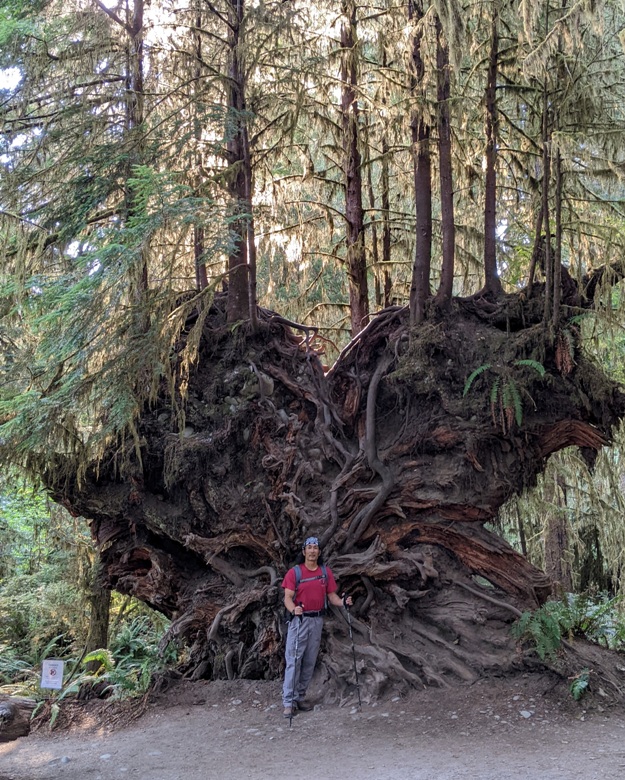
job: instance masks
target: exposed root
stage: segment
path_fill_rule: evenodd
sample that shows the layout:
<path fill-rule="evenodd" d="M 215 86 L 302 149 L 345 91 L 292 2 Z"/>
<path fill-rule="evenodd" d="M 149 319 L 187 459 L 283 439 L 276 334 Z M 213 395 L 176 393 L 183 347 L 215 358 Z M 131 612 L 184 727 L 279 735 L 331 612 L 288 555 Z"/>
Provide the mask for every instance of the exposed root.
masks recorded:
<path fill-rule="evenodd" d="M 194 326 L 202 327 L 197 363 L 174 391 L 165 382 L 154 405 L 144 410 L 131 440 L 115 444 L 109 459 L 91 466 L 80 485 L 66 478 L 64 469 L 47 475 L 53 496 L 76 514 L 91 518 L 107 583 L 121 592 L 139 597 L 173 619 L 165 641 L 189 641 L 187 675 L 213 677 L 279 677 L 283 667 L 280 581 L 309 532 L 318 535 L 341 588 L 354 595 L 354 621 L 365 695 L 372 697 L 386 686 L 440 685 L 513 669 L 520 659 L 508 629 L 513 618 L 545 601 L 552 587 L 547 577 L 484 525 L 513 493 L 532 485 L 551 453 L 573 444 L 594 452 L 610 440 L 612 428 L 625 413 L 625 397 L 579 350 L 574 329 L 565 347 L 545 338 L 539 295 L 528 301 L 519 296 L 453 302 L 447 313 L 436 312 L 420 327 L 410 331 L 406 309 L 394 306 L 377 315 L 343 352 L 327 375 L 313 348 L 314 330 L 261 310 L 257 330 L 228 328 L 219 295 L 210 311 L 188 323 L 173 354 L 180 355 Z M 328 631 L 327 673 L 344 696 L 353 690 L 351 648 L 345 648 L 343 624 Z M 522 424 L 501 396 L 505 431 L 489 412 L 493 381 L 504 375 L 521 400 L 531 397 L 534 403 L 522 405 Z M 541 362 L 549 381 L 523 367 L 529 361 Z M 476 574 L 493 584 L 492 594 L 470 584 Z M 480 365 L 486 367 L 466 391 L 466 380 Z M 183 404 L 186 428 L 178 428 Z"/>

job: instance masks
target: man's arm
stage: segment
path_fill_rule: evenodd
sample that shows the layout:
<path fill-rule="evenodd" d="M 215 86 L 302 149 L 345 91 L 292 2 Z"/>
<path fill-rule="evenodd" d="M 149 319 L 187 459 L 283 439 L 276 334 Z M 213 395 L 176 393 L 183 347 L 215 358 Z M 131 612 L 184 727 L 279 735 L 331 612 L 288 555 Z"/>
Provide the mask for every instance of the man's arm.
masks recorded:
<path fill-rule="evenodd" d="M 285 588 L 284 593 L 284 603 L 286 608 L 291 614 L 296 615 L 300 615 L 304 612 L 301 606 L 297 606 L 294 601 L 295 591 Z"/>
<path fill-rule="evenodd" d="M 328 594 L 328 599 L 331 604 L 338 607 L 343 607 L 343 600 L 336 591 L 333 592 Z M 345 600 L 345 604 L 348 606 L 352 606 L 352 599 L 349 595 Z"/>

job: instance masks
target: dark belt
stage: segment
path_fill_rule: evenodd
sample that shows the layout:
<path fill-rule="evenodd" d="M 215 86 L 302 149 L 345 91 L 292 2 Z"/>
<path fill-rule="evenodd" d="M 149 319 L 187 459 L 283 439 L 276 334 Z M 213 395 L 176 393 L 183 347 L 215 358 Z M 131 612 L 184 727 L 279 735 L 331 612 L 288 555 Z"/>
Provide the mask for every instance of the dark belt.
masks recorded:
<path fill-rule="evenodd" d="M 325 608 L 324 610 L 303 612 L 303 616 L 308 617 L 321 617 L 325 616 L 326 612 Z"/>

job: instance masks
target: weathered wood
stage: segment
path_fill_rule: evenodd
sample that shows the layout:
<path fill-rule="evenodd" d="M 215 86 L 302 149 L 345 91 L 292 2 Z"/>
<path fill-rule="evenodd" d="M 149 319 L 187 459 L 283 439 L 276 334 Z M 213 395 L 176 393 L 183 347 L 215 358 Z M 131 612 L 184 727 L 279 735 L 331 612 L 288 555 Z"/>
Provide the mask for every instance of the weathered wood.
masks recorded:
<path fill-rule="evenodd" d="M 176 428 L 176 412 L 183 401 L 164 383 L 157 402 L 144 410 L 136 426 L 137 440 L 88 469 L 80 484 L 61 471 L 45 474 L 53 496 L 75 513 L 91 519 L 107 585 L 140 598 L 173 619 L 168 638 L 190 642 L 188 676 L 277 678 L 283 665 L 280 579 L 308 534 L 320 536 L 327 561 L 354 599 L 367 667 L 362 669 L 363 693 L 381 690 L 390 678 L 399 685 L 473 679 L 488 670 L 505 671 L 520 663 L 509 624 L 523 611 L 544 602 L 551 589 L 550 579 L 487 527 L 507 498 L 533 484 L 552 452 L 571 444 L 592 452 L 609 442 L 612 429 L 625 413 L 625 395 L 576 347 L 574 330 L 566 340 L 570 362 L 562 361 L 562 341 L 548 339 L 538 318 L 543 314 L 536 298 L 512 297 L 488 304 L 452 301 L 449 310 L 410 330 L 407 311 L 396 306 L 380 314 L 361 331 L 326 376 L 307 338 L 299 344 L 285 323 L 261 311 L 259 329 L 251 335 L 225 328 L 224 303 L 218 298 L 204 322 L 198 357 L 188 378 L 184 434 Z M 349 680 L 352 658 L 344 648 L 344 628 L 338 621 L 327 633 L 329 680 Z M 509 400 L 515 394 L 522 406 L 521 420 Z M 541 363 L 543 375 L 527 363 Z M 494 392 L 505 385 L 509 397 Z M 480 367 L 468 389 L 467 378 Z"/>
<path fill-rule="evenodd" d="M 30 730 L 30 718 L 36 706 L 35 700 L 27 698 L 13 696 L 9 696 L 0 694 L 0 743 L 9 742 L 29 734 Z"/>

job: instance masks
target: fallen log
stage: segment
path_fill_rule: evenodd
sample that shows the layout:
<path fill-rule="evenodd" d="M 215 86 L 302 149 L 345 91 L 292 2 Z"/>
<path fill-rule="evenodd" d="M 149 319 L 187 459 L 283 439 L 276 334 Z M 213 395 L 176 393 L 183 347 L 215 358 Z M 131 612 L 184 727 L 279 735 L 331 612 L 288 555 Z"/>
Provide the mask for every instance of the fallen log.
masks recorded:
<path fill-rule="evenodd" d="M 30 720 L 32 713 L 36 706 L 36 701 L 32 699 L 20 697 L 4 695 L 0 695 L 0 743 L 9 742 L 29 734 L 30 730 Z"/>

